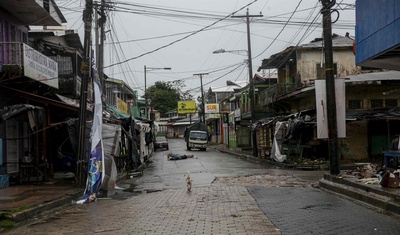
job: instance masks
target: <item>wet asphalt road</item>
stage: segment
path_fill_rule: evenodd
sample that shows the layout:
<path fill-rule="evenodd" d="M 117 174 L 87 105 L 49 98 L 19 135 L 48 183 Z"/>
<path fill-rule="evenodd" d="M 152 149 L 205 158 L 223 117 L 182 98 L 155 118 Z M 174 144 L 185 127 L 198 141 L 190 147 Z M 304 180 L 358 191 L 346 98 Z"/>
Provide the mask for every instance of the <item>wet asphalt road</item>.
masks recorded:
<path fill-rule="evenodd" d="M 226 177 L 236 177 L 250 175 L 257 175 L 264 174 L 269 171 L 263 166 L 238 159 L 217 151 L 213 148 L 209 148 L 205 151 L 194 150 L 190 151 L 186 150 L 185 143 L 182 139 L 169 139 L 169 150 L 158 150 L 154 152 L 150 163 L 144 173 L 142 177 L 132 178 L 121 183 L 125 184 L 134 185 L 134 191 L 156 191 L 173 188 L 185 188 L 185 176 L 188 171 L 193 179 L 193 187 L 210 186 L 217 178 Z M 167 161 L 167 153 L 186 155 L 193 155 L 193 158 L 183 159 L 185 160 Z"/>
<path fill-rule="evenodd" d="M 186 151 L 184 140 L 170 139 L 170 150 L 155 152 L 148 167 L 142 176 L 119 181 L 118 186 L 127 190 L 117 190 L 117 194 L 109 198 L 99 199 L 97 202 L 78 206 L 71 206 L 62 212 L 43 218 L 38 218 L 5 234 L 7 234 L 134 234 L 307 234 L 400 234 L 400 218 L 383 214 L 376 210 L 318 189 L 317 182 L 323 177 L 323 172 L 276 169 L 242 160 L 234 156 L 219 152 L 212 148 L 205 151 Z M 194 158 L 169 162 L 166 156 L 169 152 L 183 154 L 193 154 Z M 185 175 L 188 170 L 193 180 L 193 192 L 186 192 Z"/>

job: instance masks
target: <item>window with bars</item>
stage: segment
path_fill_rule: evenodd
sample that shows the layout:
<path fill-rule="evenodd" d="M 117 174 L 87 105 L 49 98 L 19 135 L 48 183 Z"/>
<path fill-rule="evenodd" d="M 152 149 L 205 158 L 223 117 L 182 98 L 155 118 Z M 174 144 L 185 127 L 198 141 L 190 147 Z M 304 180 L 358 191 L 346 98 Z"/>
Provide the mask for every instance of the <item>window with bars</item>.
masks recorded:
<path fill-rule="evenodd" d="M 362 105 L 361 100 L 348 100 L 348 109 L 361 109 Z"/>
<path fill-rule="evenodd" d="M 371 108 L 382 108 L 383 106 L 383 100 L 381 99 L 371 99 Z"/>
<path fill-rule="evenodd" d="M 397 107 L 398 105 L 397 99 L 386 99 L 385 102 L 385 107 Z"/>
<path fill-rule="evenodd" d="M 321 63 L 317 63 L 316 65 L 317 79 L 324 79 L 326 77 L 325 74 L 325 65 L 324 63 L 321 67 Z M 333 70 L 334 68 L 334 74 L 336 78 L 337 74 L 337 63 L 334 63 L 333 68 L 334 66 Z"/>

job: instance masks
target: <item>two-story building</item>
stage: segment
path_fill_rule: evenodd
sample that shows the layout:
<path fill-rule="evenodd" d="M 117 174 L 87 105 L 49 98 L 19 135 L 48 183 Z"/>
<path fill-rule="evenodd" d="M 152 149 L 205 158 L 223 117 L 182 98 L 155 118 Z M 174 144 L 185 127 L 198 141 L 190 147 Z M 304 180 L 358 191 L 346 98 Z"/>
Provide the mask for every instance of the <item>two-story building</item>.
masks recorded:
<path fill-rule="evenodd" d="M 312 158 L 316 158 L 316 155 L 323 155 L 326 153 L 320 151 L 319 145 L 304 149 L 303 146 L 309 146 L 315 143 L 315 113 L 316 107 L 314 82 L 318 79 L 322 79 L 324 76 L 323 50 L 323 41 L 320 37 L 309 43 L 294 47 L 289 47 L 267 59 L 264 59 L 258 71 L 266 69 L 277 69 L 278 76 L 276 84 L 265 90 L 259 93 L 259 104 L 265 108 L 271 115 L 260 121 L 258 127 L 259 136 L 265 140 L 262 156 L 268 156 L 274 144 L 275 135 L 279 134 L 278 143 L 281 150 L 286 149 L 289 155 L 292 153 L 299 155 L 308 153 Z M 332 35 L 333 47 L 334 73 L 336 77 L 343 77 L 351 74 L 355 74 L 360 72 L 354 62 L 354 55 L 352 51 L 353 45 L 353 39 L 347 36 Z M 299 133 L 287 136 L 289 127 L 283 125 L 284 129 L 275 130 L 277 121 L 287 121 L 299 116 L 306 117 L 310 125 L 300 125 L 305 128 Z M 283 147 L 290 144 L 294 145 L 293 150 L 291 146 Z M 287 138 L 292 138 L 290 142 Z"/>
<path fill-rule="evenodd" d="M 229 116 L 231 109 L 231 104 L 228 99 L 232 94 L 233 92 L 237 92 L 247 85 L 249 81 L 227 81 L 226 86 L 218 87 L 210 87 L 205 95 L 206 109 L 205 119 L 210 133 L 212 142 L 219 143 L 228 144 L 229 137 L 228 128 L 228 123 Z"/>
<path fill-rule="evenodd" d="M 2 118 L 0 125 L 0 163 L 3 173 L 11 174 L 20 172 L 20 162 L 25 153 L 31 154 L 35 160 L 36 167 L 43 166 L 40 164 L 46 163 L 50 153 L 47 147 L 52 144 L 53 138 L 47 138 L 48 133 L 43 130 L 54 124 L 64 120 L 66 116 L 77 116 L 77 108 L 58 101 L 54 95 L 59 86 L 58 80 L 59 74 L 58 63 L 50 57 L 42 53 L 42 51 L 33 45 L 28 36 L 29 30 L 28 26 L 60 26 L 66 22 L 60 11 L 53 1 L 44 1 L 25 0 L 21 1 L 1 1 L 0 6 L 0 34 L 2 39 L 0 45 L 0 60 L 1 64 L 0 75 L 0 107 Z"/>
<path fill-rule="evenodd" d="M 374 69 L 356 66 L 353 50 L 353 38 L 333 35 L 333 57 L 335 78 L 341 78 L 345 80 L 345 93 L 343 97 L 346 111 L 345 120 L 346 137 L 339 140 L 340 159 L 355 161 L 369 159 L 380 159 L 381 150 L 388 146 L 388 134 L 386 130 L 390 129 L 392 135 L 395 131 L 398 102 L 396 95 L 392 91 L 400 87 L 399 73 L 390 71 L 378 72 Z M 272 145 L 275 131 L 275 123 L 282 120 L 287 124 L 282 133 L 282 144 L 280 148 L 286 154 L 293 153 L 297 156 L 314 159 L 319 158 L 327 158 L 327 140 L 317 138 L 316 119 L 316 92 L 314 82 L 324 78 L 322 56 L 322 41 L 318 39 L 310 43 L 296 47 L 289 48 L 264 60 L 262 66 L 258 69 L 278 68 L 278 84 L 259 94 L 261 104 L 276 112 L 276 119 L 267 119 L 260 125 L 265 128 L 269 128 L 268 137 L 270 149 Z"/>
<path fill-rule="evenodd" d="M 137 111 L 137 104 L 136 100 L 137 95 L 137 91 L 135 91 L 128 85 L 122 80 L 113 78 L 107 77 L 104 82 L 105 83 L 104 90 L 105 101 L 107 108 L 110 112 L 114 112 L 117 117 L 119 116 L 123 117 L 134 116 Z"/>

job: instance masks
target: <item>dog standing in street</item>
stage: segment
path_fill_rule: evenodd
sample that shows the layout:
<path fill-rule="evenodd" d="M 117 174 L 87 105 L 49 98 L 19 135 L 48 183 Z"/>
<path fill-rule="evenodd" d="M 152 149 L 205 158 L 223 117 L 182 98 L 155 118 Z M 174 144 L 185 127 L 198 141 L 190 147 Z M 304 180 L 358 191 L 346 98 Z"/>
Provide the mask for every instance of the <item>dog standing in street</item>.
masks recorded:
<path fill-rule="evenodd" d="M 189 192 L 191 192 L 192 185 L 192 181 L 194 180 L 191 179 L 189 171 L 187 171 L 186 184 L 188 193 Z"/>

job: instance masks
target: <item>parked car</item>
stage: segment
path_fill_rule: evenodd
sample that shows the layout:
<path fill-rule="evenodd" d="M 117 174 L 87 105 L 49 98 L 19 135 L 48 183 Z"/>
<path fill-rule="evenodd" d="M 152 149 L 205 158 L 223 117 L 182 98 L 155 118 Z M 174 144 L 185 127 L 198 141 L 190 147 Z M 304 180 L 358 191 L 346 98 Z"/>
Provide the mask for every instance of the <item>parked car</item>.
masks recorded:
<path fill-rule="evenodd" d="M 159 149 L 164 149 L 169 150 L 169 146 L 168 141 L 165 136 L 156 136 L 155 142 L 154 145 L 154 149 L 155 151 Z"/>

